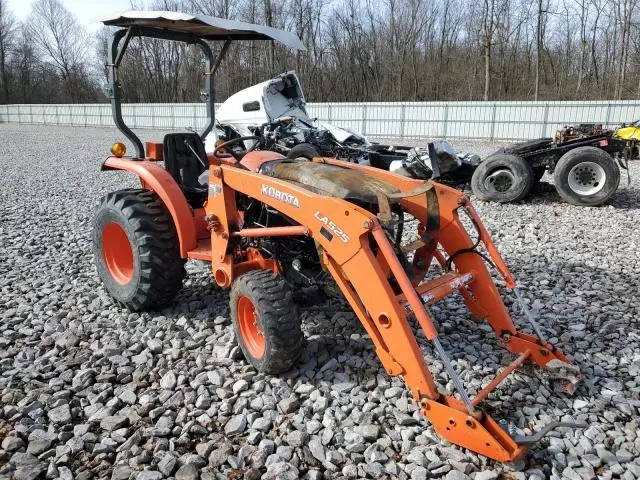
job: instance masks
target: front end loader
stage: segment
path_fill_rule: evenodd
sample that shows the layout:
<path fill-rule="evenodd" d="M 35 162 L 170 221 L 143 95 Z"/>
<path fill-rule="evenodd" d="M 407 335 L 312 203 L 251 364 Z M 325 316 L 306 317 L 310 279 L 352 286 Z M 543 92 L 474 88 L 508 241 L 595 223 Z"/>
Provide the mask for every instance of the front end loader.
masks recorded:
<path fill-rule="evenodd" d="M 205 154 L 203 139 L 213 123 L 212 115 L 203 132 L 166 134 L 162 144 L 147 143 L 145 149 L 130 129 L 120 129 L 136 147 L 136 156 L 126 157 L 124 144 L 117 143 L 103 165 L 104 170 L 126 170 L 140 177 L 141 189 L 117 191 L 106 196 L 96 212 L 93 237 L 96 268 L 111 297 L 131 310 L 153 309 L 169 302 L 181 287 L 187 258 L 209 262 L 214 283 L 230 290 L 230 313 L 236 338 L 247 361 L 261 371 L 276 374 L 292 368 L 302 353 L 303 339 L 295 297 L 297 291 L 313 287 L 326 296 L 341 296 L 349 303 L 374 345 L 379 359 L 389 375 L 402 377 L 424 415 L 442 438 L 500 462 L 516 461 L 550 429 L 562 424 L 555 422 L 530 437 L 513 437 L 481 408 L 482 401 L 514 370 L 527 361 L 563 377 L 565 390 L 571 392 L 581 375 L 567 357 L 546 339 L 527 310 L 535 335 L 517 330 L 486 265 L 493 265 L 517 296 L 517 285 L 469 200 L 460 192 L 444 185 L 412 179 L 370 167 L 327 158 L 290 160 L 275 152 L 253 151 L 237 157 L 226 153 L 224 143 L 212 154 Z M 475 317 L 490 324 L 499 343 L 517 357 L 473 398 L 467 392 L 443 347 L 428 306 L 454 293 L 459 293 Z M 197 43 L 207 52 L 207 44 L 197 40 L 276 39 L 294 48 L 298 45 L 282 31 L 209 17 L 162 12 L 128 12 L 105 20 L 105 24 L 125 27 L 115 36 L 109 59 L 113 92 L 118 92 L 117 67 L 129 37 L 145 36 Z M 448 393 L 438 387 L 417 342 L 413 327 L 421 328 L 452 381 L 454 392 Z M 409 221 L 417 225 L 417 240 L 404 244 L 403 231 Z M 123 126 L 118 93 L 112 100 L 117 126 Z M 473 241 L 461 218 L 467 215 L 478 238 Z M 207 82 L 216 68 L 209 61 Z"/>

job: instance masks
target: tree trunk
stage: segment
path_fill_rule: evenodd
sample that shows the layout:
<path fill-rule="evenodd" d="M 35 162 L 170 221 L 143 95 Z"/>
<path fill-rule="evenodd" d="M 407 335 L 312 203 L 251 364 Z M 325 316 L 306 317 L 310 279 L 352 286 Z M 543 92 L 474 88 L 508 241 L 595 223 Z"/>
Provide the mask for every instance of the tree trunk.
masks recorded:
<path fill-rule="evenodd" d="M 542 16 L 543 12 L 542 5 L 542 0 L 538 0 L 538 13 L 537 17 L 536 40 L 536 49 L 535 72 L 535 84 L 534 99 L 536 102 L 539 98 L 540 70 L 541 66 L 542 35 Z"/>

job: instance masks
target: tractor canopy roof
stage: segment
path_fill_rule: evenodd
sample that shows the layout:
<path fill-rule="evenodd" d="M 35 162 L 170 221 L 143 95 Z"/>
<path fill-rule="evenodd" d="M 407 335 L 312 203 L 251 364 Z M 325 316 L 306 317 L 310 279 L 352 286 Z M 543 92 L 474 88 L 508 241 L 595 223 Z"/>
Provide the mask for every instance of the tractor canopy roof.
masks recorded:
<path fill-rule="evenodd" d="M 169 11 L 144 11 L 128 10 L 100 17 L 97 20 L 109 26 L 127 27 L 137 26 L 160 31 L 188 34 L 207 40 L 274 40 L 295 51 L 306 51 L 305 47 L 299 38 L 293 33 L 267 26 L 197 14 L 191 14 Z"/>

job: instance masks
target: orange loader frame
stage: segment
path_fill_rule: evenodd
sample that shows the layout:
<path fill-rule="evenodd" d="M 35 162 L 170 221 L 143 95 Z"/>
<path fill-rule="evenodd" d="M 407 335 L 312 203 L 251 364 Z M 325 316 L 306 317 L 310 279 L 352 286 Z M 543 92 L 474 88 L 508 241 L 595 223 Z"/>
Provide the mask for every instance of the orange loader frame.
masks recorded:
<path fill-rule="evenodd" d="M 388 374 L 402 377 L 420 408 L 442 438 L 503 463 L 515 461 L 548 430 L 563 424 L 553 423 L 530 437 L 512 437 L 478 406 L 508 375 L 526 361 L 541 367 L 577 371 L 564 354 L 540 337 L 519 332 L 512 321 L 482 257 L 472 250 L 475 245 L 458 216 L 464 210 L 473 221 L 491 260 L 510 288 L 515 289 L 516 283 L 467 197 L 457 190 L 437 183 L 414 180 L 374 168 L 327 158 L 316 158 L 312 160 L 359 171 L 394 185 L 401 192 L 391 198 L 380 198 L 380 214 L 376 215 L 345 200 L 316 194 L 302 186 L 241 168 L 224 158 L 208 155 L 209 167 L 208 197 L 203 208 L 191 209 L 175 180 L 168 172 L 151 160 L 109 157 L 102 168 L 130 171 L 139 177 L 144 188 L 154 191 L 165 204 L 176 226 L 182 257 L 210 261 L 214 282 L 227 289 L 239 275 L 254 269 L 281 270 L 276 260 L 263 257 L 257 249 L 241 250 L 235 237 L 307 235 L 317 243 L 323 266 L 332 276 L 374 343 L 376 352 Z M 466 393 L 439 340 L 438 332 L 428 308 L 430 304 L 458 291 L 472 313 L 490 324 L 500 344 L 518 357 L 472 399 Z M 420 241 L 406 247 L 415 251 L 410 276 L 403 268 L 383 228 L 387 202 L 398 203 L 419 222 Z M 289 227 L 243 228 L 243 213 L 237 209 L 236 197 L 239 192 L 272 207 L 298 223 Z M 412 314 L 443 362 L 460 398 L 440 392 L 416 341 L 409 320 Z M 456 267 L 438 278 L 422 282 L 433 260 L 444 266 L 452 263 Z M 241 160 L 244 165 L 274 158 L 277 154 L 251 151 Z"/>

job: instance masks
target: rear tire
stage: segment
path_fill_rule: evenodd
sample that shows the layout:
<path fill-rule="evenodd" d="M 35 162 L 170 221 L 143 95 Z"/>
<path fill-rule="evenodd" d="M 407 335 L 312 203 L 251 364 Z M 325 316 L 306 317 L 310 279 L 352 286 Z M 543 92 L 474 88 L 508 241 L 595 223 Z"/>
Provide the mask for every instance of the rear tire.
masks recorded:
<path fill-rule="evenodd" d="M 304 339 L 301 327 L 301 323 L 291 289 L 283 278 L 269 270 L 254 270 L 242 275 L 235 280 L 230 290 L 230 311 L 236 340 L 248 362 L 261 372 L 275 374 L 284 372 L 291 369 L 299 359 L 303 349 Z"/>
<path fill-rule="evenodd" d="M 93 227 L 93 254 L 98 274 L 108 292 L 117 302 L 133 311 L 137 311 L 164 306 L 172 300 L 181 288 L 185 272 L 185 260 L 180 257 L 178 237 L 172 219 L 161 201 L 153 191 L 129 189 L 114 192 L 104 196 L 94 216 Z"/>
<path fill-rule="evenodd" d="M 480 200 L 504 203 L 522 200 L 533 188 L 535 181 L 534 173 L 530 165 L 521 157 L 505 153 L 499 153 L 490 156 L 481 162 L 474 172 L 471 181 L 471 186 L 474 193 Z"/>
<path fill-rule="evenodd" d="M 287 154 L 287 158 L 290 159 L 306 158 L 306 159 L 310 160 L 315 157 L 321 156 L 317 148 L 313 145 L 309 143 L 302 143 L 294 146 Z"/>
<path fill-rule="evenodd" d="M 620 183 L 620 171 L 614 159 L 605 151 L 595 147 L 586 146 L 576 148 L 564 154 L 557 163 L 554 173 L 554 181 L 555 187 L 559 194 L 566 202 L 580 206 L 596 206 L 608 201 L 615 193 Z"/>

